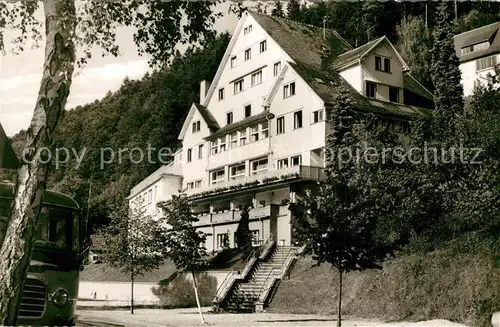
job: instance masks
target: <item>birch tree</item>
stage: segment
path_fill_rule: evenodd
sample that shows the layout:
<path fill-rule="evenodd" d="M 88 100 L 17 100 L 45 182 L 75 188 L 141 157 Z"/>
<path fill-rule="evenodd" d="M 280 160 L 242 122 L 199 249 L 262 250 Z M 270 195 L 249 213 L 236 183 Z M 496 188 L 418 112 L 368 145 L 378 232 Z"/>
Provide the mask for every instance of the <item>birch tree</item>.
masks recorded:
<path fill-rule="evenodd" d="M 37 47 L 44 41 L 45 50 L 41 81 L 31 123 L 27 132 L 23 162 L 17 176 L 11 216 L 0 252 L 0 325 L 14 325 L 21 292 L 26 277 L 33 246 L 33 232 L 38 220 L 48 168 L 47 160 L 38 160 L 39 149 L 52 146 L 54 133 L 64 110 L 71 87 L 73 74 L 76 66 L 81 67 L 90 59 L 94 47 L 102 48 L 103 55 L 120 55 L 119 45 L 115 43 L 117 26 L 135 26 L 134 42 L 138 45 L 140 54 L 149 54 L 151 66 L 163 66 L 173 54 L 178 43 L 195 42 L 215 36 L 212 27 L 217 15 L 210 10 L 214 2 L 208 1 L 193 2 L 176 0 L 165 2 L 153 0 L 140 1 L 128 0 L 118 2 L 100 1 L 46 0 L 40 1 L 0 2 L 0 52 L 10 51 L 19 52 L 29 47 Z M 17 36 L 11 41 L 3 39 L 6 30 L 18 32 Z"/>

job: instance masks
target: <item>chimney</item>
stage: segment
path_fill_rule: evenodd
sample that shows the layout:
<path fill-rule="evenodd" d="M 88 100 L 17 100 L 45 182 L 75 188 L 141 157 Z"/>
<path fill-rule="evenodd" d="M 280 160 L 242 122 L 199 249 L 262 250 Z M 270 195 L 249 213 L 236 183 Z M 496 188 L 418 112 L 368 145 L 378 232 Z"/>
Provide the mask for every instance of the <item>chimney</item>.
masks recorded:
<path fill-rule="evenodd" d="M 200 84 L 200 104 L 204 102 L 206 95 L 210 86 L 210 82 L 203 80 Z"/>

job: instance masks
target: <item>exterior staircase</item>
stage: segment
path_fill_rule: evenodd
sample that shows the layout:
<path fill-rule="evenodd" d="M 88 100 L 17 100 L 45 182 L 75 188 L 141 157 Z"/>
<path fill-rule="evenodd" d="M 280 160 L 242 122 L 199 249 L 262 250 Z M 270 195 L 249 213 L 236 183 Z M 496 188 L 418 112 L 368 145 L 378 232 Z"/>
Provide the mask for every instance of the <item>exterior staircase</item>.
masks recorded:
<path fill-rule="evenodd" d="M 218 296 L 223 293 L 221 289 L 223 285 L 218 290 L 218 295 L 214 301 L 214 305 L 216 309 L 234 312 L 258 312 L 263 310 L 276 282 L 285 276 L 296 258 L 298 248 L 289 246 L 276 246 L 274 241 L 272 244 L 268 244 L 269 251 L 264 248 L 259 256 L 254 260 L 247 260 L 248 263 L 253 262 L 251 267 L 246 266 L 243 270 L 248 273 L 240 278 L 236 278 L 230 287 L 228 282 L 225 287 L 227 290 L 223 296 Z"/>

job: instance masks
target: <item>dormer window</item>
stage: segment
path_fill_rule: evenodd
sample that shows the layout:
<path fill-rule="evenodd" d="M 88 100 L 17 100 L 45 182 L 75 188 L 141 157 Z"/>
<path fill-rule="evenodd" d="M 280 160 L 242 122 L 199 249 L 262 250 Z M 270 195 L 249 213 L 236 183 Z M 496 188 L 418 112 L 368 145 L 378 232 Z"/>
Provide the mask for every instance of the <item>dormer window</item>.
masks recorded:
<path fill-rule="evenodd" d="M 251 24 L 249 25 L 248 26 L 244 28 L 244 33 L 245 35 L 251 32 L 252 30 L 252 26 Z"/>
<path fill-rule="evenodd" d="M 384 72 L 390 73 L 391 72 L 390 63 L 390 59 L 388 58 L 384 58 Z"/>
<path fill-rule="evenodd" d="M 392 102 L 398 103 L 400 102 L 399 97 L 399 88 L 390 86 L 389 89 L 389 101 Z"/>
<path fill-rule="evenodd" d="M 291 96 L 295 95 L 295 82 L 293 82 L 286 85 L 284 85 L 283 90 L 283 98 L 287 98 Z"/>
<path fill-rule="evenodd" d="M 488 49 L 490 45 L 489 41 L 485 41 L 477 44 L 471 45 L 466 46 L 461 49 L 461 54 L 462 56 L 466 55 L 470 53 L 484 50 Z"/>
<path fill-rule="evenodd" d="M 376 84 L 372 82 L 366 81 L 366 85 L 365 96 L 371 98 L 376 98 L 376 94 L 377 88 Z"/>

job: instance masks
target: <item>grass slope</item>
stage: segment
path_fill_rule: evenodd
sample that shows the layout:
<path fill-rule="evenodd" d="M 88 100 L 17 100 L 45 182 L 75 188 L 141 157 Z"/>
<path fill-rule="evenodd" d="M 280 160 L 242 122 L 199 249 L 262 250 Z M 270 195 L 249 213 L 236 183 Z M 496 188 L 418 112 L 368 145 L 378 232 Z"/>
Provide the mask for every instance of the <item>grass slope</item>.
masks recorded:
<path fill-rule="evenodd" d="M 415 255 L 400 258 L 387 262 L 382 270 L 373 270 L 362 272 L 350 273 L 345 277 L 343 303 L 343 311 L 346 315 L 367 318 L 378 318 L 392 321 L 410 320 L 417 321 L 435 319 L 444 319 L 461 323 L 471 326 L 490 326 L 489 321 L 492 313 L 500 309 L 500 269 L 496 267 L 492 258 L 481 255 L 469 255 L 453 254 L 442 251 L 419 256 Z M 338 279 L 337 272 L 328 265 L 310 268 L 315 263 L 309 256 L 298 260 L 290 275 L 290 279 L 282 281 L 269 307 L 267 312 L 307 314 L 335 314 L 337 309 L 337 287 Z"/>

